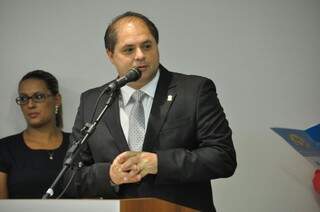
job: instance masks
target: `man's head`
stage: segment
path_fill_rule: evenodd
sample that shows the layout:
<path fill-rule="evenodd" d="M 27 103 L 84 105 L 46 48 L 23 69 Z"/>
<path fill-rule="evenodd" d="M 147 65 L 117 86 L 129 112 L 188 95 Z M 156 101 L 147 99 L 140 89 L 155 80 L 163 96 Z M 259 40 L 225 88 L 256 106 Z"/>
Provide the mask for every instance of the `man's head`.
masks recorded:
<path fill-rule="evenodd" d="M 134 67 L 139 68 L 142 73 L 141 77 L 138 81 L 128 84 L 132 87 L 137 89 L 142 87 L 153 79 L 157 71 L 159 65 L 158 36 L 158 31 L 154 24 L 146 17 L 140 14 L 132 12 L 127 12 L 117 17 L 116 17 L 108 27 L 105 36 L 105 44 L 108 57 L 117 70 L 120 77 L 126 74 L 128 70 Z"/>
<path fill-rule="evenodd" d="M 115 44 L 117 43 L 117 39 L 116 24 L 118 21 L 124 18 L 136 18 L 141 20 L 145 23 L 149 30 L 152 35 L 158 44 L 159 40 L 159 35 L 158 30 L 154 23 L 145 16 L 141 14 L 129 11 L 128 11 L 114 18 L 107 28 L 104 39 L 105 45 L 106 50 L 113 52 L 114 50 Z"/>

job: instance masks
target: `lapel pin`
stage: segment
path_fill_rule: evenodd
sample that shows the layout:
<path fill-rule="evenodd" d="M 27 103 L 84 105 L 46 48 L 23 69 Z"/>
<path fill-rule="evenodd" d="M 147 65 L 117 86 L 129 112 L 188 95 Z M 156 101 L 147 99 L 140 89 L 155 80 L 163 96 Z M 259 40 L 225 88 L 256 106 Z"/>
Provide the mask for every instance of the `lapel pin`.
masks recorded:
<path fill-rule="evenodd" d="M 168 95 L 167 100 L 168 101 L 172 102 L 171 101 L 173 100 L 173 96 L 172 95 Z"/>

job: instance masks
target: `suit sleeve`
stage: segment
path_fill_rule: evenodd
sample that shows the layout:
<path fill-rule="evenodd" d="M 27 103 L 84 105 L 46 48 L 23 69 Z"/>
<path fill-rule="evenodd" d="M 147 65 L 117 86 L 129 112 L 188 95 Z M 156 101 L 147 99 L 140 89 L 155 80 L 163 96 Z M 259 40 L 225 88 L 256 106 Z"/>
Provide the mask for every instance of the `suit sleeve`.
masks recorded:
<path fill-rule="evenodd" d="M 205 181 L 213 179 L 229 177 L 233 174 L 237 165 L 236 160 L 236 156 L 232 140 L 232 133 L 218 99 L 214 83 L 210 80 L 207 79 L 201 82 L 196 93 L 195 118 L 195 123 L 194 132 L 196 141 L 189 141 L 197 143 L 197 147 L 193 149 L 188 149 L 180 148 L 157 151 L 158 159 L 158 173 L 156 176 L 156 183 L 161 184 L 186 183 Z"/>
<path fill-rule="evenodd" d="M 74 172 L 76 172 L 75 176 L 70 185 L 66 193 L 66 197 L 77 198 L 91 198 L 95 197 L 112 198 L 116 198 L 117 195 L 110 183 L 109 173 L 110 163 L 103 162 L 97 163 L 95 162 L 88 144 L 84 143 L 81 148 L 80 154 L 76 158 L 72 167 L 72 168 L 67 171 L 64 180 L 64 185 L 66 185 Z M 86 100 L 85 93 L 81 95 L 80 103 L 73 128 L 72 133 L 70 137 L 70 145 L 76 142 L 82 138 L 81 129 L 88 120 L 84 117 L 89 117 L 87 109 L 85 105 L 87 101 Z M 81 162 L 83 165 L 79 168 L 78 164 Z M 66 157 L 70 156 L 70 152 L 67 152 Z"/>

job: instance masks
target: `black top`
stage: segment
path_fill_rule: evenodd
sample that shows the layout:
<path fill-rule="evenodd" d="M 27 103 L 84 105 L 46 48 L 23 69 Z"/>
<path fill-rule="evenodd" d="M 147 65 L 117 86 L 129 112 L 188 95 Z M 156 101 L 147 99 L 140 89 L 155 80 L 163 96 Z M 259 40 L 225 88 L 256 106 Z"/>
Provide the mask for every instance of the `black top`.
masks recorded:
<path fill-rule="evenodd" d="M 69 143 L 69 133 L 63 133 L 63 142 L 57 149 L 51 150 L 34 150 L 29 148 L 25 143 L 21 133 L 4 138 L 0 140 L 0 171 L 2 172 L 7 173 L 7 182 L 9 198 L 41 198 L 46 191 L 51 185 L 62 167 L 63 162 Z M 56 188 L 54 192 L 56 196 L 60 193 L 60 189 Z"/>

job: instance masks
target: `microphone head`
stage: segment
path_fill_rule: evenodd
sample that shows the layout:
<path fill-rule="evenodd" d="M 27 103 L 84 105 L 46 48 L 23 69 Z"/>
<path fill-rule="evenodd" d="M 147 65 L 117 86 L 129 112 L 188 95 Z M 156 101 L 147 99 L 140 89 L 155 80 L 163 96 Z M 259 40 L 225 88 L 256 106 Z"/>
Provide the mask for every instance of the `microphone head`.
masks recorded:
<path fill-rule="evenodd" d="M 127 73 L 126 75 L 119 78 L 107 84 L 106 91 L 113 91 L 120 88 L 128 83 L 138 80 L 141 76 L 141 71 L 137 68 L 131 68 Z"/>
<path fill-rule="evenodd" d="M 141 71 L 137 68 L 131 68 L 126 75 L 127 82 L 130 82 L 138 80 L 141 76 Z"/>

